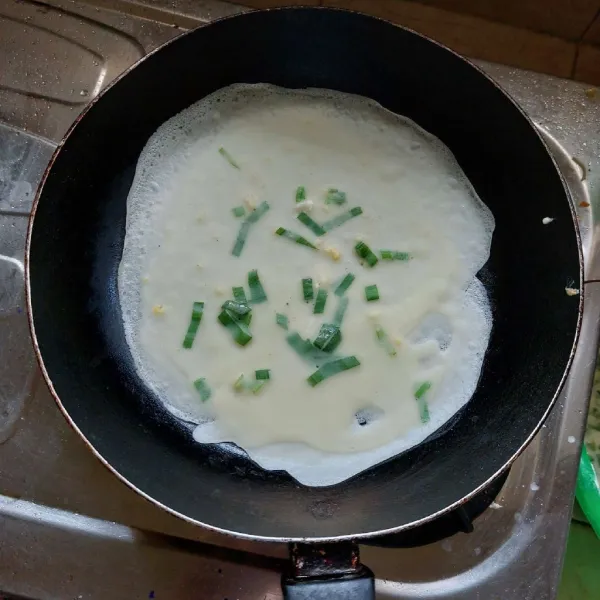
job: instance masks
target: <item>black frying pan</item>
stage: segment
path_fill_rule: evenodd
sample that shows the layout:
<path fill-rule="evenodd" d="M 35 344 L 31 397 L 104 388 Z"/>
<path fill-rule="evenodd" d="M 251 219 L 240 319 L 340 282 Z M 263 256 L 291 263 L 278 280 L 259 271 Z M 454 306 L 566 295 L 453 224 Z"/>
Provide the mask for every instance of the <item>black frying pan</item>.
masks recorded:
<path fill-rule="evenodd" d="M 357 539 L 407 529 L 460 505 L 505 469 L 532 437 L 552 407 L 572 359 L 581 316 L 581 299 L 565 295 L 564 286 L 581 286 L 582 262 L 573 210 L 559 173 L 545 146 L 526 116 L 491 80 L 462 58 L 420 35 L 367 16 L 332 9 L 296 8 L 250 13 L 224 19 L 184 35 L 145 58 L 95 100 L 73 126 L 53 158 L 35 202 L 27 245 L 27 290 L 33 337 L 47 382 L 62 411 L 100 459 L 135 490 L 167 510 L 191 522 L 248 538 L 312 542 Z M 448 427 L 414 449 L 331 488 L 304 488 L 284 472 L 265 472 L 249 460 L 229 452 L 227 446 L 198 445 L 192 441 L 191 427 L 167 413 L 136 374 L 124 338 L 115 282 L 125 230 L 126 199 L 140 150 L 161 123 L 207 94 L 234 82 L 267 82 L 292 88 L 319 87 L 364 95 L 413 120 L 447 144 L 496 220 L 491 256 L 480 275 L 492 302 L 494 325 L 481 376 L 473 398 Z M 342 577 L 344 585 L 366 585 L 365 594 L 372 593 L 372 583 L 357 578 L 355 555 L 351 551 Z M 289 597 L 304 593 L 307 587 L 288 587 Z M 544 216 L 556 218 L 550 227 L 541 225 Z M 352 598 L 347 588 L 341 597 Z"/>

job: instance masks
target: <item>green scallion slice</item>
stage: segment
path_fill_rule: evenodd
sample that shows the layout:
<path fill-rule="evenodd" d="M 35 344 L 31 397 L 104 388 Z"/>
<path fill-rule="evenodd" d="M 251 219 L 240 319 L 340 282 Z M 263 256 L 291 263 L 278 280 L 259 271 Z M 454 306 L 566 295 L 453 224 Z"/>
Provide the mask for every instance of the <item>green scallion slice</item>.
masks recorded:
<path fill-rule="evenodd" d="M 244 389 L 245 389 L 245 379 L 243 374 L 240 374 L 239 376 L 233 384 L 233 389 L 236 391 L 240 391 Z"/>
<path fill-rule="evenodd" d="M 424 399 L 420 399 L 418 403 L 420 418 L 421 422 L 424 424 L 428 423 L 430 419 L 430 415 L 428 405 Z"/>
<path fill-rule="evenodd" d="M 363 211 L 361 207 L 354 207 L 348 211 L 331 219 L 324 222 L 321 226 L 324 231 L 327 232 L 344 224 L 348 221 L 357 216 L 363 214 Z"/>
<path fill-rule="evenodd" d="M 294 242 L 298 244 L 303 245 L 312 249 L 318 249 L 314 245 L 303 237 L 293 232 L 282 227 L 279 227 L 275 232 L 276 235 L 289 239 Z"/>
<path fill-rule="evenodd" d="M 296 190 L 295 197 L 296 203 L 302 202 L 302 201 L 306 200 L 306 190 L 304 186 L 298 186 Z"/>
<path fill-rule="evenodd" d="M 328 292 L 322 288 L 317 291 L 313 312 L 313 314 L 322 314 L 325 308 Z"/>
<path fill-rule="evenodd" d="M 258 380 L 269 380 L 270 378 L 270 369 L 261 369 L 255 371 L 255 379 Z"/>
<path fill-rule="evenodd" d="M 234 391 L 239 392 L 250 392 L 254 394 L 258 394 L 266 384 L 269 377 L 264 377 L 260 380 L 257 375 L 255 380 L 250 382 L 246 380 L 242 373 L 236 380 L 233 384 Z M 264 371 L 268 373 L 268 369 Z M 260 373 L 256 370 L 256 374 Z"/>
<path fill-rule="evenodd" d="M 338 285 L 334 291 L 334 294 L 338 296 L 343 296 L 353 282 L 355 278 L 354 274 L 348 273 L 344 277 Z"/>
<path fill-rule="evenodd" d="M 286 341 L 291 348 L 302 358 L 314 366 L 317 366 L 331 359 L 331 355 L 314 346 L 311 340 L 305 339 L 296 332 L 291 332 L 286 337 Z"/>
<path fill-rule="evenodd" d="M 259 304 L 266 301 L 267 297 L 264 289 L 260 281 L 258 273 L 256 270 L 253 270 L 248 273 L 248 284 L 250 291 L 250 302 L 254 304 Z"/>
<path fill-rule="evenodd" d="M 247 239 L 248 234 L 251 225 L 255 223 L 268 211 L 270 207 L 268 203 L 264 201 L 253 211 L 245 218 L 241 225 L 232 250 L 232 255 L 238 257 L 240 256 Z"/>
<path fill-rule="evenodd" d="M 421 422 L 425 424 L 430 421 L 430 417 L 428 405 L 424 397 L 431 387 L 432 386 L 431 382 L 426 381 L 419 386 L 415 392 L 414 396 L 417 401 L 420 415 Z"/>
<path fill-rule="evenodd" d="M 316 236 L 320 236 L 325 235 L 326 231 L 320 224 L 315 221 L 305 212 L 302 212 L 297 215 L 297 219 L 303 224 L 311 230 Z"/>
<path fill-rule="evenodd" d="M 306 302 L 313 300 L 314 296 L 314 291 L 313 282 L 312 278 L 302 278 L 302 285 L 303 297 Z"/>
<path fill-rule="evenodd" d="M 249 330 L 247 325 L 241 322 L 236 322 L 228 327 L 232 334 L 234 340 L 238 345 L 243 346 L 247 345 L 251 341 L 253 336 Z"/>
<path fill-rule="evenodd" d="M 250 386 L 250 391 L 255 395 L 259 393 L 263 389 L 266 384 L 266 380 L 260 380 L 253 382 Z"/>
<path fill-rule="evenodd" d="M 230 331 L 235 342 L 239 345 L 244 346 L 252 340 L 252 335 L 248 328 L 248 324 L 236 318 L 238 317 L 229 311 L 224 309 L 218 316 L 218 320 Z"/>
<path fill-rule="evenodd" d="M 220 147 L 218 151 L 221 156 L 223 156 L 231 166 L 239 170 L 240 168 L 239 164 L 237 163 L 229 153 L 229 152 L 222 147 Z"/>
<path fill-rule="evenodd" d="M 319 333 L 313 342 L 313 345 L 321 351 L 329 353 L 333 352 L 339 345 L 342 338 L 340 328 L 333 324 L 323 324 L 320 329 Z"/>
<path fill-rule="evenodd" d="M 372 251 L 365 243 L 361 241 L 355 245 L 355 252 L 359 258 L 367 263 L 369 267 L 373 267 L 378 262 L 378 258 Z"/>
<path fill-rule="evenodd" d="M 248 304 L 245 292 L 243 287 L 239 286 L 237 286 L 232 288 L 233 297 L 236 302 L 240 302 L 244 304 Z"/>
<path fill-rule="evenodd" d="M 386 333 L 381 326 L 377 325 L 375 328 L 376 337 L 380 344 L 387 353 L 391 356 L 397 356 L 397 351 L 389 337 Z"/>
<path fill-rule="evenodd" d="M 334 316 L 333 323 L 339 327 L 341 326 L 347 307 L 350 299 L 346 296 L 342 296 L 339 300 L 337 308 Z"/>
<path fill-rule="evenodd" d="M 192 312 L 188 329 L 184 338 L 183 345 L 184 349 L 191 349 L 193 345 L 203 314 L 204 308 L 204 302 L 194 302 L 193 305 Z"/>
<path fill-rule="evenodd" d="M 233 300 L 228 300 L 220 307 L 224 310 L 226 310 L 231 313 L 235 316 L 237 320 L 241 320 L 243 317 L 251 312 L 251 308 L 247 304 Z"/>
<path fill-rule="evenodd" d="M 276 313 L 276 323 L 281 327 L 286 330 L 288 330 L 289 326 L 289 320 L 287 316 L 281 313 Z"/>
<path fill-rule="evenodd" d="M 426 381 L 419 386 L 415 392 L 415 398 L 418 400 L 422 399 L 426 392 L 430 389 L 432 385 L 430 381 Z"/>
<path fill-rule="evenodd" d="M 242 206 L 237 206 L 232 209 L 232 212 L 234 216 L 239 218 L 244 216 L 246 212 L 245 208 Z"/>
<path fill-rule="evenodd" d="M 345 192 L 339 190 L 334 188 L 329 188 L 326 193 L 325 202 L 327 204 L 333 204 L 340 205 L 345 204 L 347 200 Z"/>
<path fill-rule="evenodd" d="M 369 302 L 379 300 L 380 297 L 377 285 L 367 285 L 369 286 L 365 286 L 365 297 L 367 302 Z"/>
<path fill-rule="evenodd" d="M 407 252 L 401 252 L 389 250 L 380 250 L 380 255 L 382 260 L 392 260 L 407 261 L 412 258 L 411 254 Z"/>
<path fill-rule="evenodd" d="M 237 321 L 249 325 L 252 317 L 251 309 L 246 303 L 238 302 L 234 300 L 228 300 L 221 306 L 222 310 L 228 314 L 232 320 Z"/>
<path fill-rule="evenodd" d="M 240 256 L 246 241 L 250 227 L 250 224 L 246 219 L 241 225 L 232 250 L 232 255 L 238 257 Z"/>
<path fill-rule="evenodd" d="M 233 324 L 235 324 L 236 320 L 237 320 L 235 316 L 226 310 L 222 310 L 219 314 L 217 318 L 221 324 L 227 327 Z"/>
<path fill-rule="evenodd" d="M 246 219 L 251 224 L 255 223 L 270 209 L 270 205 L 264 200 L 257 208 L 250 212 Z"/>
<path fill-rule="evenodd" d="M 200 395 L 201 402 L 205 402 L 209 400 L 212 394 L 212 391 L 210 387 L 207 383 L 205 378 L 199 378 L 192 383 Z"/>
<path fill-rule="evenodd" d="M 313 387 L 330 377 L 358 366 L 361 364 L 355 356 L 350 356 L 348 357 L 340 358 L 325 364 L 307 378 L 308 383 Z"/>
<path fill-rule="evenodd" d="M 295 352 L 301 356 L 304 357 L 311 352 L 314 348 L 311 342 L 301 337 L 296 331 L 286 336 L 286 341 Z"/>

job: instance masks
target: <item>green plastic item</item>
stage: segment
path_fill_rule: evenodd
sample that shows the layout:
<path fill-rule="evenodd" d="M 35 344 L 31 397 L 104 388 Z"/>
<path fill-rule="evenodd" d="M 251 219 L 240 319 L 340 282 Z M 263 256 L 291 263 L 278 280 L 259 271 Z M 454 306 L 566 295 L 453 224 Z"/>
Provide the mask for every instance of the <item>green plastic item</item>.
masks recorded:
<path fill-rule="evenodd" d="M 598 538 L 600 538 L 600 487 L 596 473 L 585 447 L 585 445 L 582 450 L 576 486 L 576 498 L 595 533 Z"/>
<path fill-rule="evenodd" d="M 557 600 L 597 600 L 599 596 L 600 584 L 600 571 L 597 566 L 600 562 L 600 542 L 590 527 L 581 523 L 571 523 L 561 580 L 558 592 Z"/>

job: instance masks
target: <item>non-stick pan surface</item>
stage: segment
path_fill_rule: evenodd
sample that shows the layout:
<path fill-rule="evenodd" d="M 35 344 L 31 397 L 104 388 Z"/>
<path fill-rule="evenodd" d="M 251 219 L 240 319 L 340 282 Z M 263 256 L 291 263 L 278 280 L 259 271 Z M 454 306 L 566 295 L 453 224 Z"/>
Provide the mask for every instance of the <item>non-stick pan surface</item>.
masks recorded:
<path fill-rule="evenodd" d="M 245 536 L 285 539 L 358 537 L 407 528 L 463 501 L 507 465 L 530 439 L 551 408 L 571 360 L 579 326 L 581 299 L 565 295 L 565 286 L 580 287 L 581 267 L 577 230 L 566 190 L 546 147 L 524 114 L 494 83 L 460 57 L 417 34 L 376 19 L 349 12 L 314 8 L 272 10 L 227 18 L 184 35 L 147 57 L 99 97 L 76 123 L 54 157 L 35 205 L 28 243 L 28 290 L 32 324 L 46 378 L 61 408 L 101 459 L 130 485 L 160 505 L 192 521 Z M 191 428 L 166 412 L 137 376 L 123 334 L 116 282 L 125 228 L 126 199 L 140 150 L 161 123 L 207 94 L 234 82 L 267 82 L 291 88 L 322 87 L 364 95 L 417 122 L 448 145 L 496 220 L 491 256 L 480 275 L 492 302 L 494 325 L 478 388 L 471 401 L 443 434 L 398 457 L 331 488 L 306 488 L 283 473 L 266 473 L 246 459 L 221 447 L 198 445 L 192 441 Z M 549 227 L 541 223 L 546 215 L 555 219 Z"/>

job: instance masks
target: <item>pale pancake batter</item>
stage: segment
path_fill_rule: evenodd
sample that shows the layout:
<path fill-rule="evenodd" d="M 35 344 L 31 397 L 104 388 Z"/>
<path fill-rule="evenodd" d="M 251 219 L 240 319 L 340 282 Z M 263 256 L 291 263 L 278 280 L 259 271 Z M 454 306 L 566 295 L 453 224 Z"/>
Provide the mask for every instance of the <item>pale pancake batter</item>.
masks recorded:
<path fill-rule="evenodd" d="M 424 440 L 470 399 L 477 383 L 492 324 L 486 292 L 475 276 L 488 258 L 494 224 L 492 214 L 479 199 L 446 146 L 411 122 L 387 111 L 369 99 L 323 90 L 290 91 L 271 86 L 235 85 L 209 96 L 168 121 L 152 136 L 141 155 L 128 201 L 127 232 L 119 276 L 119 290 L 126 335 L 139 372 L 175 415 L 197 424 L 193 437 L 199 442 L 234 441 L 266 469 L 284 469 L 307 486 L 335 484 Z M 241 286 L 250 301 L 249 272 L 256 270 L 267 300 L 248 304 L 246 317 L 227 312 L 228 317 L 252 320 L 227 326 L 218 320 L 226 300 L 236 302 L 232 288 Z M 338 329 L 342 340 L 332 352 L 301 353 L 290 336 L 316 342 L 322 324 L 334 324 L 344 302 L 348 304 Z M 318 367 L 341 360 L 344 368 L 311 385 Z M 312 278 L 312 298 L 305 301 L 302 279 Z M 320 291 L 326 298 L 323 313 L 314 314 Z M 348 274 L 355 277 L 342 294 L 337 288 Z M 191 347 L 183 347 L 190 324 L 193 330 Z M 310 217 L 317 230 L 297 218 L 301 213 Z M 194 303 L 205 303 L 192 315 Z M 298 235 L 316 249 L 298 242 Z M 239 344 L 246 332 L 253 337 Z"/>

